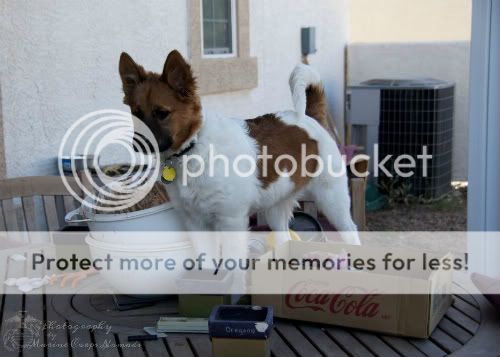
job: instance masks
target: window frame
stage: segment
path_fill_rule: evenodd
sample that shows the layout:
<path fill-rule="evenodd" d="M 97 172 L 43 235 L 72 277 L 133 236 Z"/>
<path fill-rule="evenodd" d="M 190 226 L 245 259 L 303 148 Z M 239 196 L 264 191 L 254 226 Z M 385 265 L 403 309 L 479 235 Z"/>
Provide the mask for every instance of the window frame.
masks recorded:
<path fill-rule="evenodd" d="M 199 0 L 200 2 L 200 15 L 201 43 L 201 57 L 206 59 L 223 58 L 231 58 L 238 57 L 238 53 L 237 32 L 238 29 L 237 22 L 236 0 L 230 0 L 231 11 L 230 15 L 231 25 L 231 45 L 232 53 L 225 53 L 205 54 L 204 47 L 204 28 L 203 5 L 203 0 Z"/>
<path fill-rule="evenodd" d="M 188 0 L 188 9 L 190 18 L 189 29 L 190 36 L 188 40 L 191 67 L 197 79 L 198 89 L 198 93 L 202 95 L 253 89 L 258 86 L 258 62 L 256 57 L 251 56 L 250 51 L 250 0 L 236 0 L 233 8 L 236 12 L 236 21 L 233 22 L 237 28 L 233 33 L 237 38 L 234 49 L 234 55 L 230 57 L 204 57 L 202 52 L 201 23 L 202 21 L 200 8 L 203 3 L 199 0 Z"/>

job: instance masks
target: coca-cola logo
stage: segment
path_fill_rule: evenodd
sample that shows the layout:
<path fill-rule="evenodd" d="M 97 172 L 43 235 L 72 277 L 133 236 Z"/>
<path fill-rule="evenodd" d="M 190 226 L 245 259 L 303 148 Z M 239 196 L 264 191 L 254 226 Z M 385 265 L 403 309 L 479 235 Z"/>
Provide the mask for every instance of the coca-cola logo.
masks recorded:
<path fill-rule="evenodd" d="M 348 286 L 335 293 L 321 287 L 317 283 L 305 282 L 297 282 L 290 290 L 285 299 L 285 303 L 288 308 L 295 309 L 309 309 L 315 311 L 329 312 L 333 314 L 340 314 L 361 317 L 372 318 L 378 315 L 380 311 L 380 303 L 375 300 L 380 294 L 375 291 L 368 291 L 359 287 Z"/>

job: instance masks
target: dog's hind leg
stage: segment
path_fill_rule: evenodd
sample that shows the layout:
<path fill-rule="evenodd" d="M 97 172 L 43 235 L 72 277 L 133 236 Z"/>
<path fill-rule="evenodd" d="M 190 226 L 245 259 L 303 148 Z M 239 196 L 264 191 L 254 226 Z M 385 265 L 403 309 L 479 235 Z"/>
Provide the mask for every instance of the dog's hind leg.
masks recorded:
<path fill-rule="evenodd" d="M 289 222 L 293 215 L 294 208 L 298 206 L 297 201 L 293 198 L 288 198 L 279 202 L 273 206 L 268 209 L 264 212 L 267 223 L 271 230 L 275 231 L 276 245 L 279 245 L 291 239 L 289 231 Z"/>
<path fill-rule="evenodd" d="M 352 219 L 350 211 L 350 199 L 346 176 L 340 177 L 329 177 L 326 181 L 324 177 L 320 177 L 312 181 L 308 189 L 319 209 L 327 218 L 330 223 L 337 229 L 345 242 L 349 244 L 360 245 L 360 241 L 356 226 Z"/>

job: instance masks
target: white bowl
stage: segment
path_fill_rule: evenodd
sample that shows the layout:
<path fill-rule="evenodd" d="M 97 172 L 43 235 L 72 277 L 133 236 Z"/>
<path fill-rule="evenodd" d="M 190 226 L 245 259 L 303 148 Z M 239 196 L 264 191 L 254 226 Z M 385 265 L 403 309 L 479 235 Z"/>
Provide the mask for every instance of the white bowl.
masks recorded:
<path fill-rule="evenodd" d="M 176 281 L 183 273 L 183 262 L 188 258 L 193 258 L 194 252 L 191 243 L 187 241 L 171 243 L 171 242 L 158 243 L 153 247 L 147 245 L 135 246 L 128 246 L 121 244 L 113 244 L 101 242 L 87 235 L 86 242 L 90 248 L 90 252 L 93 260 L 100 259 L 111 258 L 110 269 L 101 269 L 100 273 L 116 292 L 123 294 L 172 294 L 176 293 Z M 140 268 L 138 269 L 121 269 L 120 266 L 124 259 L 133 259 L 139 263 L 144 262 L 154 262 L 157 260 L 163 262 L 170 258 L 176 261 L 176 268 L 173 270 L 168 270 L 161 262 L 158 269 L 153 268 L 149 269 Z M 123 265 L 127 268 L 127 263 Z"/>
<path fill-rule="evenodd" d="M 171 203 L 168 202 L 161 205 L 143 210 L 128 213 L 108 214 L 96 213 L 85 205 L 68 213 L 65 218 L 66 222 L 71 223 L 77 223 L 86 222 L 93 238 L 106 243 L 119 243 L 125 245 L 152 244 L 172 243 L 184 241 L 188 239 L 183 231 L 185 231 L 183 221 Z M 132 232 L 141 232 L 139 231 L 157 232 L 138 237 L 138 234 Z M 179 232 L 177 235 L 172 232 Z"/>

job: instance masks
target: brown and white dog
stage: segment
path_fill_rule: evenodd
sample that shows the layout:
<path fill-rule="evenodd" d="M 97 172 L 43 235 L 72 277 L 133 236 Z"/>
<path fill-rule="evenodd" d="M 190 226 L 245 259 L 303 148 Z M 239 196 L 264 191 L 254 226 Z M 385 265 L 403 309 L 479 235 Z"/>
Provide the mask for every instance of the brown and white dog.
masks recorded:
<path fill-rule="evenodd" d="M 173 50 L 168 56 L 161 74 L 147 72 L 126 53 L 121 53 L 119 69 L 124 91 L 124 103 L 130 106 L 132 113 L 146 124 L 154 134 L 163 156 L 173 162 L 179 178 L 167 187 L 169 195 L 185 219 L 187 229 L 195 231 L 247 231 L 249 215 L 259 211 L 263 211 L 271 230 L 287 232 L 289 220 L 300 196 L 306 194 L 314 199 L 320 209 L 348 243 L 359 244 L 359 239 L 350 214 L 350 200 L 344 162 L 336 144 L 326 129 L 326 102 L 319 76 L 310 66 L 299 64 L 291 74 L 290 83 L 295 110 L 263 115 L 254 119 L 242 120 L 221 118 L 203 113 L 194 76 L 190 67 L 177 50 Z M 230 170 L 224 160 L 216 160 L 210 168 L 199 169 L 212 159 L 211 155 L 222 155 L 231 163 L 238 162 L 237 169 Z M 197 250 L 204 250 L 203 243 L 195 242 Z M 249 172 L 252 167 L 256 169 L 251 174 L 241 175 L 242 172 Z M 186 175 L 187 171 L 201 173 L 198 175 Z M 195 155 L 200 159 L 196 160 L 184 159 Z"/>

